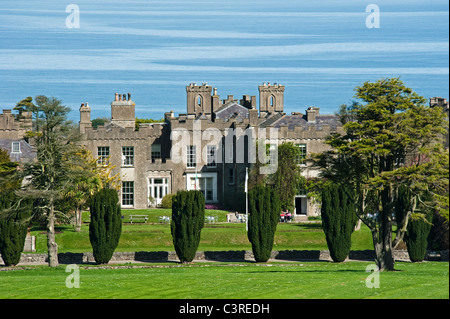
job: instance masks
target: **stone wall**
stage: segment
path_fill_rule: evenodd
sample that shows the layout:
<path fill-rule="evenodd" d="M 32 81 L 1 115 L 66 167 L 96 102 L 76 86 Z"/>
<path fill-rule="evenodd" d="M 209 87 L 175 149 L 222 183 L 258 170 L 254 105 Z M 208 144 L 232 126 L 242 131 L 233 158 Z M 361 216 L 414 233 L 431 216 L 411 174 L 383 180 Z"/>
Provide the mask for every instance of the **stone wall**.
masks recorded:
<path fill-rule="evenodd" d="M 151 252 L 142 251 L 138 252 L 115 252 L 110 262 L 177 262 L 179 260 L 175 252 L 161 251 Z M 332 261 L 328 250 L 284 250 L 282 251 L 273 251 L 270 258 L 274 260 L 297 261 Z M 243 261 L 254 262 L 253 252 L 242 250 L 240 251 L 201 251 L 196 253 L 195 261 L 221 261 L 225 262 L 236 261 Z M 62 253 L 58 254 L 60 264 L 73 264 L 96 263 L 92 253 L 87 253 Z M 47 263 L 47 254 L 35 254 L 23 253 L 19 264 L 43 264 Z M 360 251 L 351 251 L 348 258 L 352 260 L 369 261 L 373 261 L 375 256 L 373 250 L 362 250 Z M 425 259 L 432 261 L 448 261 L 449 257 L 448 250 L 440 252 L 428 252 Z M 409 257 L 406 250 L 395 250 L 394 254 L 395 260 L 409 261 Z M 0 259 L 0 265 L 4 261 Z"/>

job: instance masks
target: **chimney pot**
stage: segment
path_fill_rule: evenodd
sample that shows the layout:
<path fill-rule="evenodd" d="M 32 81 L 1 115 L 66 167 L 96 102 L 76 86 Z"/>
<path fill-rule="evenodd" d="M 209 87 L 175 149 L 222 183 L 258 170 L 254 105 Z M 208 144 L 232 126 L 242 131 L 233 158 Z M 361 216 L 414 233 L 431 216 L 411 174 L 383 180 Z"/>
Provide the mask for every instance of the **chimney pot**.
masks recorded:
<path fill-rule="evenodd" d="M 119 100 L 118 93 L 115 93 L 115 101 L 118 101 Z"/>

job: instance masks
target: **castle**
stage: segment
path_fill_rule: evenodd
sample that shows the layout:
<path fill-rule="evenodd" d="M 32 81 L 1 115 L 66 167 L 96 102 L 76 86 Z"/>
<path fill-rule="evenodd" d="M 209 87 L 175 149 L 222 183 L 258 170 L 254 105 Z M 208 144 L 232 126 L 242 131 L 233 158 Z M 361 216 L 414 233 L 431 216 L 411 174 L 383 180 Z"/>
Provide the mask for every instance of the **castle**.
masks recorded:
<path fill-rule="evenodd" d="M 79 129 L 83 137 L 82 142 L 97 160 L 99 165 L 110 163 L 115 167 L 112 174 L 120 174 L 122 182 L 120 193 L 122 207 L 140 209 L 158 205 L 165 195 L 182 190 L 198 189 L 204 192 L 206 203 L 244 212 L 245 208 L 245 183 L 246 171 L 255 161 L 255 154 L 262 142 L 269 153 L 266 159 L 271 166 L 276 155 L 273 145 L 291 141 L 301 150 L 297 161 L 305 177 L 316 177 L 319 172 L 308 165 L 305 159 L 308 154 L 325 152 L 329 147 L 325 142 L 326 136 L 333 132 L 344 133 L 338 116 L 320 114 L 320 108 L 310 107 L 303 112 L 284 113 L 284 85 L 265 83 L 259 86 L 259 106 L 255 96 L 244 95 L 241 99 L 235 99 L 233 95 L 228 95 L 226 99 L 220 99 L 216 89 L 206 83 L 199 85 L 192 83 L 186 87 L 187 112 L 176 116 L 172 110 L 164 114 L 164 121 L 160 123 L 141 123 L 136 128 L 135 105 L 130 94 L 116 94 L 111 104 L 111 122 L 93 129 L 91 119 L 91 109 L 88 103 L 81 103 Z M 35 160 L 37 152 L 26 142 L 25 133 L 32 129 L 32 115 L 26 111 L 16 115 L 9 110 L 4 110 L 0 117 L 0 147 L 6 149 L 12 160 L 20 162 Z M 295 196 L 294 221 L 321 213 L 303 190 Z M 430 99 L 430 107 L 441 107 L 448 117 L 450 103 L 444 98 L 434 97 Z M 448 150 L 448 133 L 444 144 Z"/>
<path fill-rule="evenodd" d="M 122 208 L 146 208 L 153 204 L 158 205 L 166 194 L 184 190 L 198 189 L 204 193 L 207 204 L 216 204 L 230 209 L 245 210 L 245 195 L 244 191 L 246 170 L 252 163 L 250 148 L 252 141 L 262 138 L 263 143 L 271 145 L 290 141 L 300 148 L 301 154 L 298 163 L 306 177 L 315 177 L 319 173 L 307 165 L 305 159 L 308 154 L 321 152 L 329 148 L 324 142 L 326 136 L 333 132 L 342 132 L 342 127 L 336 115 L 321 115 L 318 107 L 309 107 L 304 113 L 294 112 L 289 115 L 284 113 L 284 85 L 265 83 L 259 86 L 259 108 L 257 107 L 256 96 L 245 95 L 240 99 L 235 99 L 232 94 L 221 100 L 216 89 L 206 83 L 199 85 L 192 83 L 186 88 L 187 112 L 176 116 L 172 111 L 165 113 L 163 123 L 142 123 L 135 129 L 135 104 L 131 98 L 131 94 L 116 94 L 111 104 L 111 122 L 104 126 L 92 128 L 90 114 L 91 109 L 87 102 L 80 106 L 80 131 L 84 137 L 84 144 L 97 159 L 100 165 L 109 161 L 115 168 L 113 173 L 119 173 L 122 179 L 121 198 Z M 319 213 L 313 203 L 309 202 L 305 192 L 301 192 L 295 199 L 294 220 Z"/>

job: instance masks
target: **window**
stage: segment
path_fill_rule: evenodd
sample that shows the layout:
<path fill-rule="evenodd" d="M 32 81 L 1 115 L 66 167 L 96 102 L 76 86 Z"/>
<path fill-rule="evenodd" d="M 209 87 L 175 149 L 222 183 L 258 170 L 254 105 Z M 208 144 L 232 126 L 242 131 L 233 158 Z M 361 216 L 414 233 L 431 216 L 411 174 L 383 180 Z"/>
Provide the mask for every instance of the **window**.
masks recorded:
<path fill-rule="evenodd" d="M 127 147 L 122 147 L 122 165 L 125 166 L 133 166 L 134 164 L 134 147 L 130 146 L 125 146 Z"/>
<path fill-rule="evenodd" d="M 190 182 L 191 185 L 191 189 L 196 189 L 201 191 L 205 197 L 205 200 L 209 202 L 213 200 L 213 178 L 211 177 L 198 177 L 197 179 L 198 187 L 196 187 L 196 179 L 195 177 L 191 177 Z"/>
<path fill-rule="evenodd" d="M 207 148 L 207 167 L 211 167 L 212 168 L 216 167 L 216 146 L 212 146 L 208 145 Z"/>
<path fill-rule="evenodd" d="M 274 103 L 275 99 L 273 95 L 270 97 L 270 106 L 272 107 L 276 104 Z"/>
<path fill-rule="evenodd" d="M 122 182 L 122 205 L 127 206 L 133 206 L 134 204 L 134 182 L 132 181 L 128 181 L 126 182 Z"/>
<path fill-rule="evenodd" d="M 12 142 L 11 152 L 14 153 L 21 153 L 20 146 L 20 142 L 18 141 L 14 141 L 16 142 Z"/>
<path fill-rule="evenodd" d="M 100 165 L 107 165 L 109 162 L 110 150 L 108 146 L 100 146 L 102 147 L 98 147 L 98 158 L 97 163 Z"/>
<path fill-rule="evenodd" d="M 190 168 L 196 167 L 196 146 L 194 145 L 190 145 L 188 146 L 187 147 L 187 167 Z"/>
<path fill-rule="evenodd" d="M 151 147 L 151 157 L 153 162 L 156 159 L 160 159 L 161 157 L 161 145 L 159 144 L 152 144 Z"/>
<path fill-rule="evenodd" d="M 228 184 L 234 184 L 234 169 L 232 168 L 229 169 L 228 180 Z"/>
<path fill-rule="evenodd" d="M 296 144 L 296 145 L 299 149 L 299 153 L 296 160 L 296 163 L 300 165 L 306 165 L 306 159 L 307 149 L 307 145 L 305 144 Z"/>
<path fill-rule="evenodd" d="M 202 106 L 202 98 L 199 94 L 199 96 L 197 96 L 197 106 L 200 107 Z"/>
<path fill-rule="evenodd" d="M 225 144 L 225 148 L 226 156 L 225 163 L 233 163 L 234 161 L 234 146 L 232 141 L 231 143 L 227 143 Z"/>
<path fill-rule="evenodd" d="M 149 178 L 149 196 L 155 200 L 155 204 L 158 205 L 160 204 L 163 197 L 169 193 L 169 178 L 165 177 L 156 177 L 154 178 Z"/>

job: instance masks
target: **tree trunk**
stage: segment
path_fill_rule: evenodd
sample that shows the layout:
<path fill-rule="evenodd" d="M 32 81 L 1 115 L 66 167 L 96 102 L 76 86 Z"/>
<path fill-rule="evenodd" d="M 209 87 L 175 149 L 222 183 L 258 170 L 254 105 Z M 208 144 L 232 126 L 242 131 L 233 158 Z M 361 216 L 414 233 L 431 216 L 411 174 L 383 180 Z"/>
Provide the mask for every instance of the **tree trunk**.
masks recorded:
<path fill-rule="evenodd" d="M 75 213 L 75 230 L 76 232 L 80 232 L 81 231 L 82 217 L 82 212 L 80 208 L 78 207 L 77 206 Z"/>
<path fill-rule="evenodd" d="M 50 206 L 47 219 L 47 236 L 48 258 L 48 263 L 50 267 L 55 267 L 59 266 L 58 255 L 58 246 L 55 239 L 55 230 L 54 226 L 55 222 L 55 218 L 53 202 L 54 201 L 50 200 Z"/>
<path fill-rule="evenodd" d="M 379 212 L 379 233 L 377 237 L 377 243 L 374 242 L 375 251 L 376 255 L 376 260 L 378 267 L 380 271 L 386 270 L 389 271 L 393 271 L 394 267 L 395 261 L 393 257 L 392 238 L 392 195 L 390 187 L 386 187 L 382 192 L 381 196 L 382 198 L 382 211 Z"/>
<path fill-rule="evenodd" d="M 361 228 L 362 221 L 359 217 L 356 225 L 354 229 L 355 231 L 359 231 Z"/>

